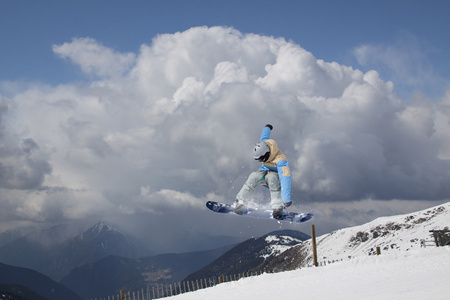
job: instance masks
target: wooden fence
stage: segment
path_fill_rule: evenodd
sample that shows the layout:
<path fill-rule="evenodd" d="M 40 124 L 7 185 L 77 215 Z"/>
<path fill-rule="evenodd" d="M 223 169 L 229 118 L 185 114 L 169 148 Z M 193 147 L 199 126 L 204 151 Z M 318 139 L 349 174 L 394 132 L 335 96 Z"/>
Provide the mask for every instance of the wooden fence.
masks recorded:
<path fill-rule="evenodd" d="M 116 295 L 109 296 L 105 298 L 91 298 L 91 300 L 150 300 L 163 298 L 181 294 L 215 286 L 220 283 L 236 281 L 242 278 L 261 275 L 263 272 L 246 272 L 246 273 L 234 275 L 222 275 L 216 278 L 214 277 L 206 279 L 202 279 L 193 281 L 185 281 L 172 284 L 156 284 L 146 288 L 146 290 L 142 289 L 139 291 L 131 292 L 122 291 Z"/>

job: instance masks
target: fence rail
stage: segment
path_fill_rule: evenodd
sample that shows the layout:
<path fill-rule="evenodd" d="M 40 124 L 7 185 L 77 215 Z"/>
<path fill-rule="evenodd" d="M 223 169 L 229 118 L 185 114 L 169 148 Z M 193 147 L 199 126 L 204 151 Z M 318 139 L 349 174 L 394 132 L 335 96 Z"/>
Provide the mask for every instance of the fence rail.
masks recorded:
<path fill-rule="evenodd" d="M 157 284 L 147 287 L 147 289 L 133 292 L 127 291 L 129 292 L 122 291 L 116 295 L 100 298 L 92 298 L 89 300 L 150 300 L 168 297 L 212 287 L 220 283 L 235 281 L 240 279 L 263 274 L 263 272 L 246 272 L 246 273 L 230 275 L 222 275 L 218 277 L 214 277 L 203 279 L 198 279 L 194 281 L 186 281 L 170 284 Z"/>

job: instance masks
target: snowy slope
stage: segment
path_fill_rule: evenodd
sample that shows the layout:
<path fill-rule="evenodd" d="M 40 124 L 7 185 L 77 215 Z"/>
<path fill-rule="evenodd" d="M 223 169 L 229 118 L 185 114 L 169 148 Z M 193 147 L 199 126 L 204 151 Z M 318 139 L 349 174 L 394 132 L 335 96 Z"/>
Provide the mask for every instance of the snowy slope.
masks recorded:
<path fill-rule="evenodd" d="M 266 274 L 233 282 L 221 284 L 215 287 L 173 297 L 173 299 L 270 299 L 279 298 L 280 294 L 285 295 L 289 298 L 322 299 L 450 299 L 450 246 L 437 247 L 431 242 L 428 247 L 422 247 L 422 240 L 433 241 L 430 230 L 443 229 L 450 227 L 450 202 L 445 204 L 411 214 L 379 218 L 371 222 L 358 226 L 343 229 L 317 237 L 318 257 L 323 266 L 317 267 L 305 267 L 312 265 L 311 239 L 300 245 L 282 249 L 277 256 L 270 261 L 267 270 L 275 270 L 270 264 L 278 266 L 282 270 L 293 269 L 293 271 L 287 271 L 274 274 Z M 381 256 L 375 255 L 377 246 L 381 248 Z"/>
<path fill-rule="evenodd" d="M 450 247 L 430 247 L 426 248 L 419 248 L 408 251 L 387 252 L 379 256 L 365 256 L 324 266 L 305 268 L 273 274 L 265 274 L 232 282 L 220 284 L 214 287 L 176 296 L 169 298 L 178 300 L 225 299 L 247 299 L 270 300 L 282 298 L 291 299 L 392 299 L 400 300 L 410 299 L 450 299 Z"/>
<path fill-rule="evenodd" d="M 338 230 L 331 233 L 323 235 L 317 238 L 317 252 L 319 264 L 328 264 L 333 262 L 352 259 L 358 257 L 372 255 L 376 255 L 376 247 L 380 247 L 382 253 L 397 252 L 403 252 L 421 248 L 423 245 L 422 241 L 430 241 L 425 245 L 434 245 L 434 239 L 429 231 L 434 229 L 444 229 L 450 227 L 450 202 L 442 205 L 414 213 L 388 217 L 383 217 L 362 225 Z M 258 267 L 256 271 L 269 273 L 290 270 L 294 270 L 298 268 L 310 266 L 313 264 L 312 250 L 312 241 L 308 240 L 299 245 L 286 250 L 281 254 L 275 257 L 271 257 Z M 318 223 L 316 227 L 321 226 Z"/>
<path fill-rule="evenodd" d="M 422 241 L 434 241 L 430 230 L 442 229 L 450 227 L 450 202 L 444 204 L 414 213 L 395 216 L 378 218 L 371 222 L 358 226 L 341 229 L 317 238 L 318 259 L 325 262 L 375 254 L 377 246 L 381 248 L 382 253 L 391 252 L 400 252 L 422 248 Z M 308 241 L 302 246 L 311 249 L 311 241 Z M 311 263 L 311 254 L 309 250 L 308 262 Z"/>

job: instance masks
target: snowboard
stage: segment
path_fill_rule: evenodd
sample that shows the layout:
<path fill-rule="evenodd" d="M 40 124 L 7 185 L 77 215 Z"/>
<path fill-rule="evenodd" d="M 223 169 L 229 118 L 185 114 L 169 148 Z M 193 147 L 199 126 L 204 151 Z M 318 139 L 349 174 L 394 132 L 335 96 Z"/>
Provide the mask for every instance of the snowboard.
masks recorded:
<path fill-rule="evenodd" d="M 301 223 L 306 222 L 312 219 L 313 214 L 309 213 L 305 213 L 283 212 L 282 218 L 278 219 L 273 218 L 272 214 L 272 210 L 261 209 L 251 208 L 247 208 L 247 212 L 241 215 L 235 213 L 232 205 L 213 201 L 206 202 L 206 207 L 212 211 L 218 213 L 232 214 L 239 216 L 246 216 L 255 218 L 270 219 L 277 221 L 284 222 L 297 223 Z"/>

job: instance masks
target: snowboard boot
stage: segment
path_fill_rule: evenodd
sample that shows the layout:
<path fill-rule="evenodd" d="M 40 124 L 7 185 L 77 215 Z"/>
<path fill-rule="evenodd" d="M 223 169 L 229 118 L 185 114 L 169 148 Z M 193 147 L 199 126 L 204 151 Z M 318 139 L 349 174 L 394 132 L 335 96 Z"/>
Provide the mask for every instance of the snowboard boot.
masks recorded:
<path fill-rule="evenodd" d="M 283 210 L 281 209 L 275 209 L 274 208 L 273 213 L 272 215 L 274 219 L 281 219 L 283 215 L 282 216 L 282 212 Z"/>
<path fill-rule="evenodd" d="M 241 215 L 247 213 L 247 207 L 243 204 L 236 201 L 236 204 L 234 210 L 235 213 Z"/>

